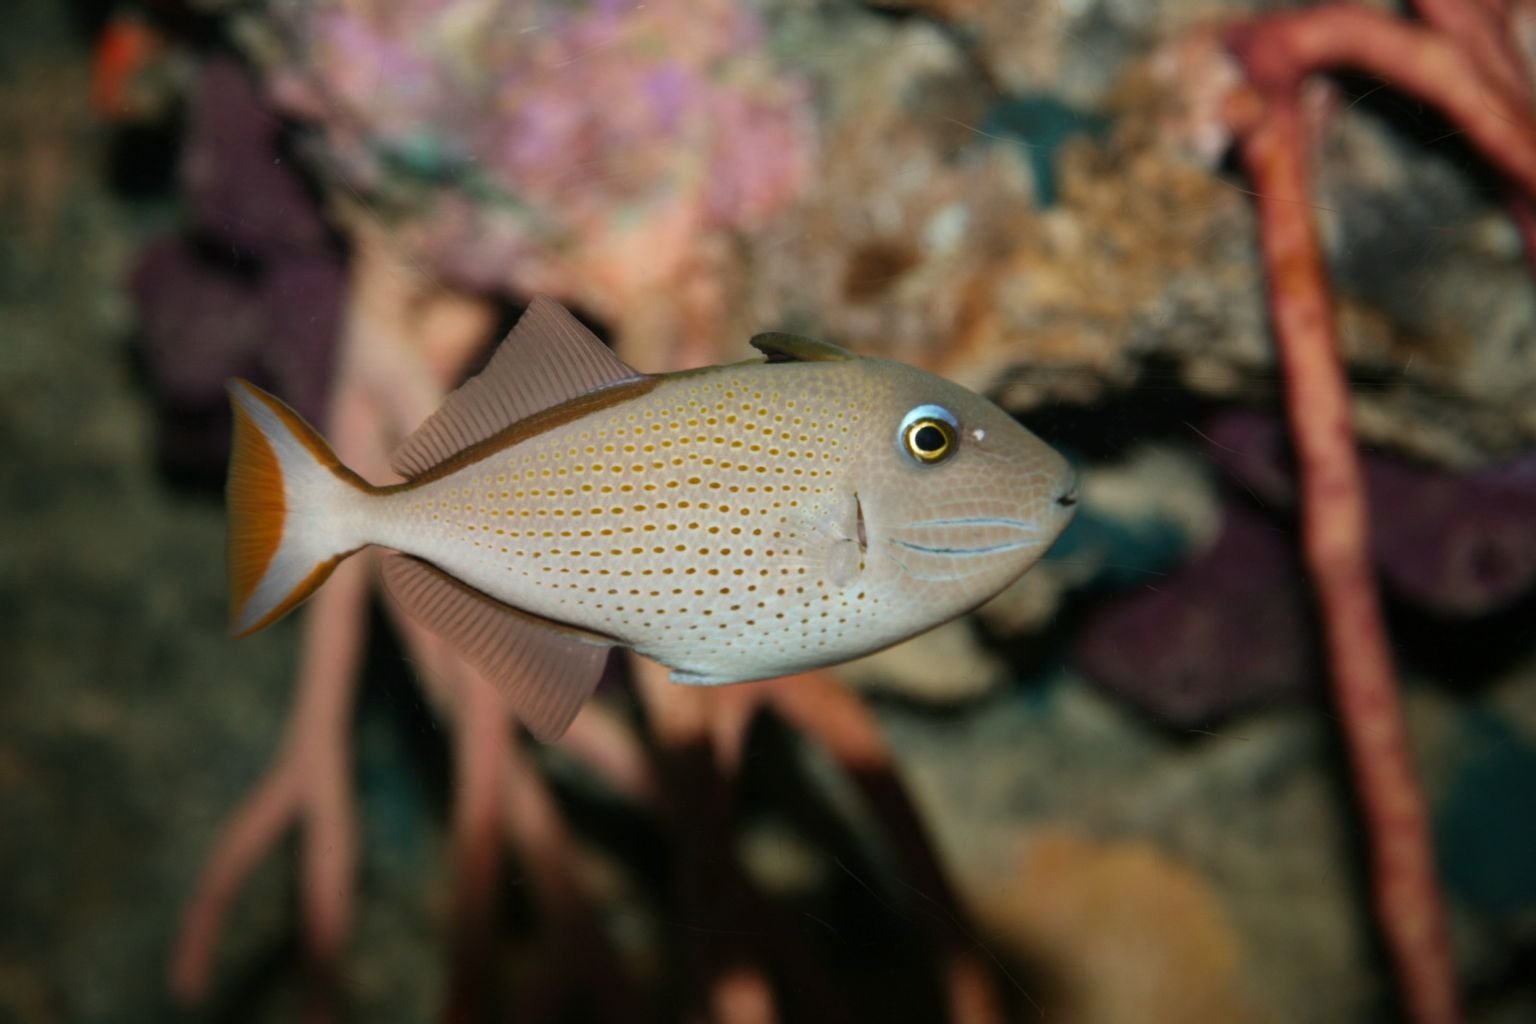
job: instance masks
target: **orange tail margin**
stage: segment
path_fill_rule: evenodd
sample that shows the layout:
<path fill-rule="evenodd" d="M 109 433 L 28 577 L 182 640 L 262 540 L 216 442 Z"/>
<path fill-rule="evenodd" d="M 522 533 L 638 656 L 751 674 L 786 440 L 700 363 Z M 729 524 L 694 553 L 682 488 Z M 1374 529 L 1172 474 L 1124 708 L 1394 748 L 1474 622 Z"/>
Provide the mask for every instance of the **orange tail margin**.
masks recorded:
<path fill-rule="evenodd" d="M 226 496 L 228 516 L 228 564 L 232 634 L 245 637 L 280 619 L 313 593 L 343 558 L 363 546 L 345 533 L 345 525 L 358 517 L 345 514 L 374 489 L 341 464 L 319 435 L 293 409 L 247 382 L 236 380 L 229 385 L 234 422 Z"/>

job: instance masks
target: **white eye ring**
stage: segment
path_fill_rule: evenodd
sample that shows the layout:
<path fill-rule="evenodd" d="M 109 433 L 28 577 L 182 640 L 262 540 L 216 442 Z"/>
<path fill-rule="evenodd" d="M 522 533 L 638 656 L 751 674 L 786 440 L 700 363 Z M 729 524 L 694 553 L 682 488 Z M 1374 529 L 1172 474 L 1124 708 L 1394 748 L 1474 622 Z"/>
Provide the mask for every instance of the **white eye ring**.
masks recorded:
<path fill-rule="evenodd" d="M 914 408 L 905 415 L 898 431 L 898 445 L 906 455 L 921 464 L 930 465 L 946 459 L 953 454 L 958 442 L 958 421 L 948 410 L 936 405 L 926 404 Z"/>

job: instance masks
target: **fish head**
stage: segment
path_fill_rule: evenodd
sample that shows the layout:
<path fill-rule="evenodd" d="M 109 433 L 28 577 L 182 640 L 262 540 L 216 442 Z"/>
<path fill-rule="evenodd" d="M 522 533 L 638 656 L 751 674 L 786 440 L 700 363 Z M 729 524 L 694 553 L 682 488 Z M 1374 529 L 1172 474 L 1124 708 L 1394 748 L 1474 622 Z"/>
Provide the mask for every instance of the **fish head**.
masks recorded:
<path fill-rule="evenodd" d="M 960 385 L 903 364 L 874 359 L 861 361 L 875 397 L 864 409 L 859 453 L 849 477 L 857 492 L 869 568 L 900 594 L 899 604 L 906 611 L 904 628 L 914 633 L 972 609 L 1005 588 L 1038 561 L 1074 517 L 1077 501 L 1077 473 L 1063 456 L 994 403 Z"/>

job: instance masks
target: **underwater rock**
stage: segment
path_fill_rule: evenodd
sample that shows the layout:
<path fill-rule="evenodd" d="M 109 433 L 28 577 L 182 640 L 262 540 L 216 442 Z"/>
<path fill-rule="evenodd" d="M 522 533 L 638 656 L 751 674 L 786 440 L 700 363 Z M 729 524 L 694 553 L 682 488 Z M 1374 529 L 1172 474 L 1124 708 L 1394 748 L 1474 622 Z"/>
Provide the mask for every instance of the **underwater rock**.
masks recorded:
<path fill-rule="evenodd" d="M 346 280 L 346 267 L 335 257 L 300 255 L 260 268 L 231 263 L 208 244 L 175 235 L 155 241 L 142 252 L 129 284 L 140 319 L 136 341 L 160 414 L 160 456 L 167 468 L 196 475 L 219 472 L 228 454 L 227 378 L 240 375 L 276 392 L 310 420 L 323 420 Z"/>
<path fill-rule="evenodd" d="M 1461 765 L 1436 811 L 1436 846 L 1445 883 L 1463 900 L 1506 921 L 1536 909 L 1536 874 L 1530 867 L 1536 860 L 1536 748 L 1524 741 L 1507 723 L 1487 714 L 1468 721 L 1477 741 Z"/>
<path fill-rule="evenodd" d="M 202 62 L 188 97 L 190 108 L 179 177 L 193 229 L 238 252 L 260 258 L 278 258 L 291 251 L 327 251 L 332 245 L 329 229 L 320 212 L 318 195 L 302 171 L 294 166 L 284 140 L 286 127 L 272 108 L 260 96 L 248 70 L 231 58 L 215 54 Z"/>
<path fill-rule="evenodd" d="M 1269 6 L 1263 3 L 1020 5 L 999 0 L 886 0 L 879 6 L 923 13 L 921 18 L 834 21 L 837 60 L 819 57 L 822 45 L 794 53 L 825 96 L 822 157 L 811 194 L 778 236 L 761 240 L 753 285 L 759 307 L 869 350 L 924 364 L 1024 409 L 1055 400 L 1086 402 L 1142 382 L 1151 362 L 1197 393 L 1256 402 L 1271 400 L 1279 380 L 1255 252 L 1251 198 L 1225 176 L 1223 157 L 1231 140 L 1219 113 L 1241 75 L 1202 23 Z M 1536 438 L 1536 416 L 1527 397 L 1536 381 L 1536 302 L 1514 230 L 1446 129 L 1370 84 L 1376 98 L 1349 94 L 1348 82 L 1318 106 L 1321 197 L 1315 209 L 1333 264 L 1344 351 L 1364 384 L 1353 395 L 1360 436 L 1434 461 L 1464 465 L 1519 451 Z M 1016 125 L 1010 110 L 1051 114 Z M 1407 252 L 1413 286 L 1400 284 Z"/>
<path fill-rule="evenodd" d="M 141 252 L 129 285 L 139 314 L 140 344 L 150 383 L 155 392 L 182 406 L 204 408 L 223 404 L 226 377 L 250 370 L 267 331 L 260 293 L 248 275 L 222 265 L 188 238 L 173 235 L 154 241 Z"/>
<path fill-rule="evenodd" d="M 1371 514 L 1373 551 L 1388 585 L 1402 597 L 1436 613 L 1472 617 L 1498 611 L 1531 592 L 1536 578 L 1536 457 L 1458 474 L 1379 455 L 1365 459 Z"/>
<path fill-rule="evenodd" d="M 1140 445 L 1115 462 L 1095 464 L 1081 479 L 1079 514 L 1046 556 L 1031 571 L 977 611 L 990 630 L 1009 636 L 1047 631 L 1066 592 L 1104 586 L 1127 587 L 1155 581 L 1194 550 L 1203 549 L 1213 541 L 1221 525 L 1222 511 L 1215 483 L 1197 455 L 1187 448 L 1160 443 Z"/>
<path fill-rule="evenodd" d="M 189 222 L 185 231 L 149 243 L 133 268 L 130 287 L 140 319 L 137 345 L 160 410 L 160 456 L 167 468 L 196 475 L 216 475 L 227 456 L 228 419 L 225 380 L 241 375 L 277 393 L 313 422 L 323 419 L 347 278 L 345 261 L 310 182 L 287 154 L 281 120 L 260 97 L 248 72 L 230 57 L 214 55 L 201 64 L 192 97 L 180 177 Z"/>
<path fill-rule="evenodd" d="M 985 66 L 990 77 L 1012 92 L 1050 91 L 1077 104 L 1098 104 L 1114 86 L 1117 72 L 1156 41 L 1191 29 L 1218 17 L 1233 17 L 1265 7 L 1263 0 L 1165 0 L 1161 2 L 1045 3 L 1020 4 L 1015 0 L 874 0 L 877 7 L 921 13 L 948 22 L 972 40 L 978 58 Z"/>
<path fill-rule="evenodd" d="M 1361 437 L 1427 461 L 1464 469 L 1529 448 L 1536 434 L 1536 292 L 1520 238 L 1498 192 L 1477 170 L 1477 159 L 1459 148 L 1459 133 L 1428 111 L 1371 84 L 1339 89 L 1319 147 L 1316 203 L 1338 307 L 1340 344 L 1357 380 L 1351 396 Z"/>
<path fill-rule="evenodd" d="M 1358 911 L 1358 883 L 1349 870 L 1355 846 L 1351 822 L 1341 812 L 1331 722 L 1314 707 L 1276 707 L 1222 727 L 1188 736 L 1152 726 L 1138 713 L 1089 684 L 1068 664 L 960 714 L 937 716 L 922 708 L 891 702 L 878 705 L 882 726 L 946 861 L 984 926 L 981 934 L 1030 996 L 1054 1010 L 1050 973 L 1052 946 L 1011 956 L 1019 947 L 1009 920 L 1027 919 L 1032 900 L 1056 903 L 1043 877 L 1035 890 L 1013 882 L 1020 869 L 1021 838 L 1072 830 L 1082 851 L 1152 848 L 1217 892 L 1223 915 L 1241 935 L 1240 991 L 1267 1021 L 1372 1019 L 1381 995 L 1365 920 Z M 1019 995 L 1018 1020 L 1057 1020 L 1028 1006 Z M 1448 701 L 1441 700 L 1425 720 L 1443 721 Z M 1138 1024 L 1144 1019 L 1132 1009 L 1121 1020 Z M 1189 1021 L 1227 1019 L 1190 1015 Z"/>
<path fill-rule="evenodd" d="M 1252 217 L 1247 198 L 1161 138 L 1157 107 L 1149 102 L 1094 106 L 1064 101 L 1055 93 L 1003 93 L 956 38 L 922 19 L 878 20 L 847 18 L 838 23 L 838 41 L 794 52 L 825 100 L 820 165 L 805 200 L 756 242 L 749 285 L 755 317 L 830 334 L 851 347 L 924 365 L 1021 409 L 1054 400 L 1089 402 L 1136 381 L 1148 356 L 1174 352 L 1197 368 L 1190 376 L 1211 392 L 1231 393 L 1246 366 L 1267 371 L 1272 362 L 1252 245 Z M 1206 364 L 1235 367 L 1223 375 L 1206 370 Z M 1045 35 L 1043 45 L 1063 46 L 1061 37 Z"/>
<path fill-rule="evenodd" d="M 1076 660 L 1095 683 L 1160 720 L 1177 727 L 1197 727 L 1285 696 L 1306 692 L 1316 686 L 1315 649 L 1305 585 L 1293 539 L 1255 512 L 1237 503 L 1228 503 L 1219 535 L 1210 548 L 1164 576 L 1103 602 L 1084 625 L 1072 644 Z"/>
<path fill-rule="evenodd" d="M 1261 504 L 1286 509 L 1293 507 L 1297 497 L 1294 466 L 1291 457 L 1290 442 L 1284 423 L 1273 415 L 1249 409 L 1233 408 L 1212 417 L 1205 425 L 1205 453 L 1215 467 Z"/>
<path fill-rule="evenodd" d="M 993 691 L 1006 675 L 1005 665 L 979 644 L 972 624 L 966 618 L 952 621 L 886 650 L 844 664 L 835 669 L 838 676 L 862 691 L 899 697 L 923 703 L 946 706 L 978 699 Z"/>
<path fill-rule="evenodd" d="M 924 15 L 897 19 L 862 8 L 768 2 L 753 10 L 731 2 L 570 5 L 551 16 L 531 0 L 457 1 L 378 10 L 328 1 L 265 7 L 266 32 L 245 32 L 285 110 L 313 125 L 311 144 L 329 189 L 394 227 L 426 265 L 468 287 L 562 295 L 628 334 L 705 333 L 713 344 L 773 326 L 829 336 L 852 347 L 925 365 L 1021 409 L 1060 399 L 1084 403 L 1138 383 L 1153 359 L 1199 393 L 1256 401 L 1272 396 L 1277 376 L 1255 251 L 1252 199 L 1223 176 L 1222 101 L 1238 79 L 1233 63 L 1196 26 L 1269 5 L 1198 0 L 1163 4 L 1017 4 L 994 0 L 886 0 L 877 6 Z M 1320 179 L 1337 203 L 1318 204 L 1336 271 L 1346 351 L 1356 368 L 1391 383 L 1355 394 L 1361 435 L 1446 462 L 1514 451 L 1536 436 L 1536 420 L 1518 401 L 1532 383 L 1536 306 L 1503 212 L 1429 133 L 1396 132 L 1369 102 L 1323 106 Z M 1396 288 L 1377 271 L 1411 250 L 1420 287 Z M 709 313 L 640 309 L 659 290 Z M 1466 323 L 1488 324 L 1487 338 L 1468 336 Z"/>
<path fill-rule="evenodd" d="M 1309 692 L 1318 673 L 1316 637 L 1296 540 L 1235 494 L 1226 502 L 1221 534 L 1209 548 L 1166 576 L 1111 598 L 1093 611 L 1072 646 L 1084 671 L 1101 686 L 1158 718 L 1178 726 L 1198 726 L 1286 695 Z M 1536 580 L 1536 476 L 1530 458 L 1465 474 L 1426 467 L 1375 452 L 1364 452 L 1363 463 L 1368 489 L 1373 552 L 1385 583 L 1404 600 L 1441 615 L 1476 616 L 1498 611 L 1529 593 Z M 1287 436 L 1280 420 L 1249 410 L 1230 410 L 1208 423 L 1206 454 L 1249 498 L 1282 514 L 1294 515 L 1296 491 Z"/>
<path fill-rule="evenodd" d="M 1385 581 L 1398 595 L 1419 606 L 1442 615 L 1475 616 L 1496 612 L 1528 594 L 1536 583 L 1536 454 L 1462 472 L 1431 467 L 1368 449 L 1361 454 L 1367 486 L 1373 552 Z M 1296 496 L 1288 439 L 1281 421 L 1255 412 L 1234 410 L 1215 419 L 1209 427 L 1209 457 L 1239 484 L 1270 505 L 1286 509 L 1294 507 Z"/>
<path fill-rule="evenodd" d="M 1038 1018 L 1068 1024 L 1171 1024 L 1198 1021 L 1238 1022 L 1259 1019 L 1241 992 L 1244 946 L 1215 890 L 1189 866 L 1176 862 L 1145 841 L 1107 842 L 1086 838 L 1063 826 L 1047 826 L 1026 840 L 1013 877 L 1005 878 L 977 909 L 984 923 L 1032 969 L 1025 986 Z"/>

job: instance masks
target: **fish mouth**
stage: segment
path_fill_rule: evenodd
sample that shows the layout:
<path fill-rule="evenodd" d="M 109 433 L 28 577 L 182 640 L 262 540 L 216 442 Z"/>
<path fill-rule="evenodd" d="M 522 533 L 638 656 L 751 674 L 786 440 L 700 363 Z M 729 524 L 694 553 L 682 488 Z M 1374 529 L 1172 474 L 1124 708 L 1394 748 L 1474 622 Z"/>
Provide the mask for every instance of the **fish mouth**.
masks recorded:
<path fill-rule="evenodd" d="M 853 495 L 855 508 L 856 528 L 856 538 L 861 559 L 868 551 L 868 534 L 862 504 L 857 493 L 855 491 Z"/>

